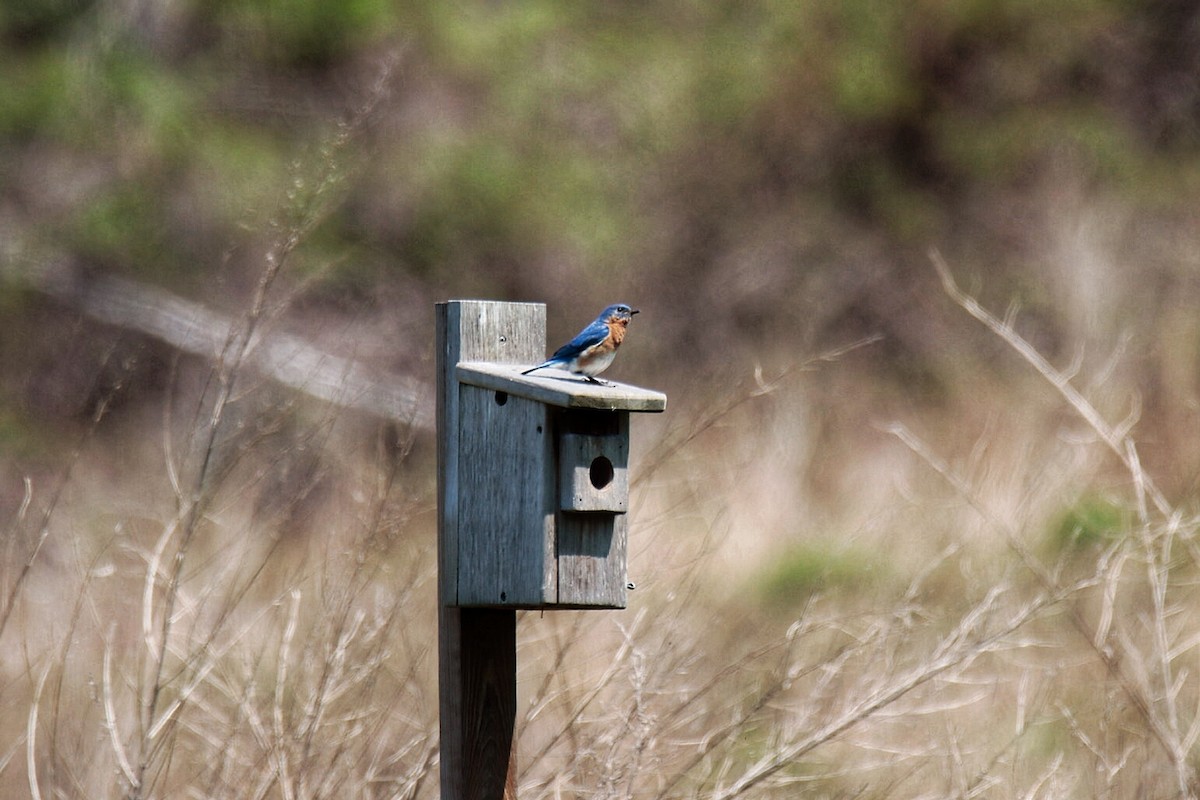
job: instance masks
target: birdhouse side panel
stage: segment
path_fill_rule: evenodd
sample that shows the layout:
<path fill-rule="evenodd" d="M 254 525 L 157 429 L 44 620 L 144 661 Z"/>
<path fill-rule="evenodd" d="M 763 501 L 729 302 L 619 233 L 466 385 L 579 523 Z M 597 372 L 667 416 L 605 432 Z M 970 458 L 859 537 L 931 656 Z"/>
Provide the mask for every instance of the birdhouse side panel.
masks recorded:
<path fill-rule="evenodd" d="M 460 384 L 458 571 L 458 603 L 465 606 L 538 607 L 553 599 L 557 585 L 553 543 L 554 514 L 551 433 L 548 428 L 545 407 L 541 403 L 482 388 Z"/>

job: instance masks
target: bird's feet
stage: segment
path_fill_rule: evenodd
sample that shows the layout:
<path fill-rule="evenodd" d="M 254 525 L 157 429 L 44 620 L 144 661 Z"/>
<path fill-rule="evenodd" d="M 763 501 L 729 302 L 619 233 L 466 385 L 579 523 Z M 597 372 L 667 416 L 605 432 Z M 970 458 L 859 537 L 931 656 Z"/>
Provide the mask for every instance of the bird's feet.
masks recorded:
<path fill-rule="evenodd" d="M 608 381 L 598 378 L 594 376 L 589 376 L 585 375 L 586 380 L 592 383 L 603 386 L 607 387 L 611 387 L 616 385 Z"/>

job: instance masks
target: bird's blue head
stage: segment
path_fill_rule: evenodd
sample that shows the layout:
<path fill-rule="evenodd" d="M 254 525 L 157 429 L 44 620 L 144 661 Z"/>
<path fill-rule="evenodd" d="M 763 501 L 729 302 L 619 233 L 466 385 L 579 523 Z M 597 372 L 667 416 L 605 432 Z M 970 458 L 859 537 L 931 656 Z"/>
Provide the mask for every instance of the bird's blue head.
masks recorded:
<path fill-rule="evenodd" d="M 632 315 L 639 313 L 639 310 L 632 308 L 626 304 L 613 304 L 606 308 L 600 315 L 600 319 L 605 322 L 617 322 L 627 325 L 632 318 Z"/>

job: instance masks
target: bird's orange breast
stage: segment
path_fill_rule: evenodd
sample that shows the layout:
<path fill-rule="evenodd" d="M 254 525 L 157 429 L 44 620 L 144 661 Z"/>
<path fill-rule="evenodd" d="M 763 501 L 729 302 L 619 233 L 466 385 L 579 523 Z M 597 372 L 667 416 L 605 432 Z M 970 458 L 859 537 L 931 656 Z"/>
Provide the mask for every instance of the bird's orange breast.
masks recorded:
<path fill-rule="evenodd" d="M 621 345 L 627 330 L 628 321 L 624 320 L 615 321 L 607 323 L 609 330 L 609 339 L 614 350 Z"/>

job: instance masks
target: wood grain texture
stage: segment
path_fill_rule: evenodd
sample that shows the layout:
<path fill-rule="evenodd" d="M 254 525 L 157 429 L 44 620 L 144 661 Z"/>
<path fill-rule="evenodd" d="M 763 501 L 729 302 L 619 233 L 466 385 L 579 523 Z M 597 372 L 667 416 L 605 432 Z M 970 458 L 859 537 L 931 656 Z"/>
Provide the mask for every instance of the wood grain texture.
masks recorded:
<path fill-rule="evenodd" d="M 463 788 L 461 796 L 464 800 L 516 799 L 516 760 L 515 723 L 517 707 L 516 678 L 516 615 L 512 610 L 462 609 L 461 630 L 464 646 L 462 655 L 460 691 L 466 729 L 473 734 L 465 739 L 462 767 Z"/>
<path fill-rule="evenodd" d="M 529 365 L 509 366 L 505 364 L 466 361 L 458 365 L 458 375 L 461 382 L 535 400 L 555 407 L 650 412 L 663 412 L 666 407 L 666 395 L 660 392 L 630 385 L 612 382 L 608 385 L 593 384 L 579 376 L 555 369 L 545 369 L 529 375 L 522 375 L 521 370 Z"/>
<path fill-rule="evenodd" d="M 560 512 L 558 516 L 558 603 L 561 608 L 625 608 L 627 603 L 627 515 L 602 512 Z"/>
<path fill-rule="evenodd" d="M 553 541 L 554 510 L 548 502 L 554 495 L 552 435 L 543 403 L 517 397 L 497 397 L 497 392 L 460 384 L 460 409 L 463 422 L 459 453 L 459 552 L 458 604 L 465 606 L 505 606 L 535 608 L 554 601 L 556 584 Z"/>
<path fill-rule="evenodd" d="M 558 451 L 558 473 L 559 509 L 566 511 L 598 511 L 625 513 L 628 507 L 628 437 L 622 433 L 598 436 L 565 432 L 559 434 Z"/>
<path fill-rule="evenodd" d="M 612 412 L 584 409 L 565 409 L 554 414 L 554 425 L 558 439 L 560 465 L 559 510 L 556 516 L 558 583 L 558 602 L 560 608 L 625 608 L 627 603 L 627 516 L 623 512 L 627 506 L 628 482 L 629 412 Z M 564 498 L 563 481 L 590 485 L 591 460 L 600 455 L 607 456 L 614 469 L 612 485 L 589 498 Z M 578 506 L 594 509 L 576 511 L 571 509 Z M 579 466 L 568 468 L 567 462 L 575 462 Z"/>
<path fill-rule="evenodd" d="M 439 331 L 438 362 L 439 542 L 439 591 L 444 603 L 458 605 L 459 557 L 459 503 L 462 493 L 459 481 L 460 432 L 459 385 L 456 370 L 460 361 L 485 361 L 506 364 L 522 364 L 539 357 L 545 346 L 545 307 L 540 304 L 506 303 L 487 301 L 463 300 L 437 305 Z"/>
<path fill-rule="evenodd" d="M 455 367 L 461 360 L 485 360 L 518 363 L 535 358 L 544 349 L 545 308 L 537 304 L 512 304 L 481 301 L 457 301 L 436 306 L 438 501 L 440 772 L 442 800 L 509 800 L 515 797 L 516 611 L 457 608 L 460 555 L 458 546 L 459 448 L 459 390 Z"/>

